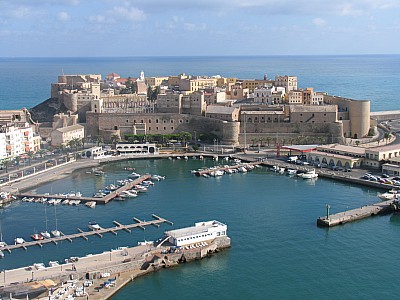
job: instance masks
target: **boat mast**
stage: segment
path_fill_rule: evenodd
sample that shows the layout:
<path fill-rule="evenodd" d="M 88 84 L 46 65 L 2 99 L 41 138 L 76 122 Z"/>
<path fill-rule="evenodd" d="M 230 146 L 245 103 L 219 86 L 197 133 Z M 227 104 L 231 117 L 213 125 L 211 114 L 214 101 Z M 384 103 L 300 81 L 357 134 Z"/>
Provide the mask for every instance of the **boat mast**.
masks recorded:
<path fill-rule="evenodd" d="M 56 206 L 54 206 L 55 210 L 55 228 L 57 232 L 58 230 L 58 224 L 56 212 Z"/>

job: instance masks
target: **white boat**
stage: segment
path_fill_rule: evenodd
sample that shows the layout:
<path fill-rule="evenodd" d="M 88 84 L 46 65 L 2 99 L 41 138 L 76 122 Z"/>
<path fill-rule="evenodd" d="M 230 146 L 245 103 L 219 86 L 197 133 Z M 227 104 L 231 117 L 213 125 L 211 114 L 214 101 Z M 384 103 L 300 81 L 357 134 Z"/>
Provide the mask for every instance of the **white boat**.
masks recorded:
<path fill-rule="evenodd" d="M 61 204 L 64 205 L 68 205 L 70 201 L 69 199 L 65 199 L 67 200 L 63 200 Z"/>
<path fill-rule="evenodd" d="M 105 174 L 105 172 L 100 170 L 95 170 L 94 172 L 95 176 L 101 176 Z"/>
<path fill-rule="evenodd" d="M 91 221 L 93 222 L 89 222 L 88 227 L 90 229 L 95 231 L 96 230 L 100 230 L 101 228 L 97 222 Z"/>
<path fill-rule="evenodd" d="M 46 268 L 44 264 L 45 263 L 35 263 L 33 266 L 38 270 L 45 269 Z"/>
<path fill-rule="evenodd" d="M 59 262 L 57 261 L 49 261 L 49 267 L 54 267 L 59 266 Z"/>
<path fill-rule="evenodd" d="M 287 169 L 287 174 L 290 175 L 295 175 L 297 172 L 297 170 L 293 169 Z"/>
<path fill-rule="evenodd" d="M 400 195 L 397 190 L 391 190 L 389 191 L 384 193 L 378 194 L 378 197 L 383 200 L 385 201 L 386 200 L 391 200 L 399 197 Z"/>
<path fill-rule="evenodd" d="M 52 230 L 51 233 L 54 237 L 60 237 L 61 236 L 61 232 L 60 231 L 56 229 L 57 230 Z"/>
<path fill-rule="evenodd" d="M 156 175 L 152 175 L 151 178 L 153 180 L 157 180 L 158 181 L 166 179 L 165 178 L 165 176 Z"/>
<path fill-rule="evenodd" d="M 148 189 L 145 187 L 141 185 L 136 185 L 135 184 L 134 189 L 140 192 L 146 192 Z"/>
<path fill-rule="evenodd" d="M 310 179 L 317 178 L 318 176 L 318 175 L 315 171 L 315 169 L 314 169 L 310 171 L 308 171 L 304 173 L 299 174 L 298 176 L 304 179 Z"/>
<path fill-rule="evenodd" d="M 25 240 L 22 238 L 18 237 L 14 239 L 15 244 L 21 244 L 25 243 Z"/>
<path fill-rule="evenodd" d="M 0 241 L 0 249 L 6 247 L 7 245 L 4 241 Z"/>
<path fill-rule="evenodd" d="M 146 240 L 142 242 L 138 242 L 139 247 L 140 246 L 147 245 L 153 245 L 154 243 L 154 241 L 148 241 Z"/>
<path fill-rule="evenodd" d="M 61 204 L 62 200 L 63 199 L 55 199 L 55 202 L 54 200 L 53 205 L 57 205 Z"/>
<path fill-rule="evenodd" d="M 119 195 L 120 197 L 129 198 L 137 197 L 137 192 L 134 190 L 130 191 L 122 191 Z"/>
<path fill-rule="evenodd" d="M 127 176 L 130 178 L 137 178 L 141 177 L 141 175 L 135 172 L 133 172 Z"/>
<path fill-rule="evenodd" d="M 150 185 L 148 186 L 153 186 L 154 184 L 155 183 L 149 180 L 145 180 L 144 182 L 143 180 L 143 184 Z"/>
<path fill-rule="evenodd" d="M 3 258 L 4 258 L 4 254 L 2 250 L 0 250 L 0 259 Z"/>
<path fill-rule="evenodd" d="M 95 208 L 96 204 L 96 202 L 94 201 L 88 201 L 90 202 L 86 202 L 85 205 L 86 206 L 90 208 Z"/>
<path fill-rule="evenodd" d="M 51 237 L 50 233 L 46 230 L 47 231 L 40 232 L 40 235 L 44 237 L 45 238 L 51 238 Z"/>
<path fill-rule="evenodd" d="M 94 198 L 102 198 L 106 195 L 105 194 L 101 192 L 98 192 L 94 194 L 93 197 Z"/>

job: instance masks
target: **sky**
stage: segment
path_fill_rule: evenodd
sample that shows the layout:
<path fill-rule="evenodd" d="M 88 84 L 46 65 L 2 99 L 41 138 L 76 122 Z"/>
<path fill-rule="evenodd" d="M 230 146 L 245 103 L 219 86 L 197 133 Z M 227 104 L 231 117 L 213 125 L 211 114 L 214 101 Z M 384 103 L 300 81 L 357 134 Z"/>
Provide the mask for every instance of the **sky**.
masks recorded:
<path fill-rule="evenodd" d="M 245 55 L 319 55 L 342 54 L 399 54 L 400 44 L 400 0 L 140 0 L 0 0 L 0 57 L 84 57 L 125 56 L 208 56 Z"/>

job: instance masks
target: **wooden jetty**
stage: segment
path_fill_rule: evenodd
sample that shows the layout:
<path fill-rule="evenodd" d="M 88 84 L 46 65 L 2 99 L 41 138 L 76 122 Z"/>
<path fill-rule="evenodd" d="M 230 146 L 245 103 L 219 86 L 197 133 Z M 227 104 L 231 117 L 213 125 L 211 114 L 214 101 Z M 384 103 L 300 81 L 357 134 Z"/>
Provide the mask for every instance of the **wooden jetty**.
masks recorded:
<path fill-rule="evenodd" d="M 317 218 L 317 225 L 323 227 L 331 227 L 347 223 L 366 218 L 372 216 L 385 214 L 389 213 L 393 211 L 392 205 L 394 200 L 389 200 L 370 205 L 366 205 L 359 208 L 354 209 L 343 212 L 340 212 L 335 214 L 329 215 L 329 205 L 327 205 L 327 216 Z"/>
<path fill-rule="evenodd" d="M 117 231 L 124 230 L 130 233 L 134 228 L 139 228 L 145 231 L 145 227 L 151 225 L 159 227 L 161 223 L 167 223 L 173 225 L 171 221 L 165 219 L 154 214 L 152 214 L 153 219 L 149 221 L 142 221 L 136 218 L 133 219 L 137 222 L 130 224 L 124 225 L 116 221 L 112 221 L 116 226 L 108 228 L 102 228 L 98 230 L 87 231 L 77 228 L 78 233 L 67 235 L 63 234 L 59 237 L 54 237 L 37 241 L 32 241 L 14 245 L 7 245 L 0 250 L 11 252 L 12 250 L 20 248 L 26 249 L 31 246 L 36 246 L 43 247 L 44 244 L 52 243 L 56 244 L 61 241 L 65 240 L 72 241 L 77 238 L 82 238 L 88 241 L 88 237 L 96 235 L 102 239 L 104 233 L 111 233 L 117 235 Z"/>
<path fill-rule="evenodd" d="M 105 204 L 117 197 L 118 197 L 121 192 L 132 189 L 134 186 L 139 184 L 146 180 L 150 179 L 152 175 L 146 174 L 130 182 L 128 182 L 116 190 L 105 196 L 101 198 L 89 197 L 81 197 L 61 195 L 57 194 L 53 195 L 41 194 L 26 193 L 15 195 L 20 198 L 26 197 L 29 198 L 48 198 L 58 199 L 79 200 L 83 202 L 95 201 L 97 205 L 98 204 Z"/>

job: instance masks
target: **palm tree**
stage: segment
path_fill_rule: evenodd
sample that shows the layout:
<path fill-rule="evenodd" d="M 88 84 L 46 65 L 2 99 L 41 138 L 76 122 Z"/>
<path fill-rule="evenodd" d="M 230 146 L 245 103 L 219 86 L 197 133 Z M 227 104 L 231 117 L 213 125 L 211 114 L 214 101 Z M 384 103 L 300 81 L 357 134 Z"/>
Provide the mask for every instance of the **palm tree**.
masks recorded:
<path fill-rule="evenodd" d="M 33 151 L 29 151 L 26 153 L 28 157 L 28 161 L 29 167 L 31 165 L 31 161 L 34 156 L 34 152 Z"/>
<path fill-rule="evenodd" d="M 41 160 L 44 158 L 46 151 L 47 150 L 41 149 L 38 151 L 37 152 L 40 156 Z"/>
<path fill-rule="evenodd" d="M 271 137 L 267 136 L 269 137 L 266 137 L 265 139 L 267 142 L 268 148 L 270 145 Z"/>
<path fill-rule="evenodd" d="M 15 163 L 17 167 L 18 170 L 20 166 L 21 157 L 19 156 L 17 156 L 14 158 L 15 162 Z"/>
<path fill-rule="evenodd" d="M 103 141 L 103 140 L 102 136 L 98 135 L 100 136 L 96 136 L 95 141 L 98 147 Z"/>
<path fill-rule="evenodd" d="M 85 146 L 85 138 L 83 137 L 82 136 L 81 140 L 82 150 Z"/>
<path fill-rule="evenodd" d="M 253 138 L 251 139 L 252 143 L 252 147 L 256 146 L 255 145 L 255 141 L 256 143 L 258 139 L 257 138 Z"/>
<path fill-rule="evenodd" d="M 387 144 L 389 139 L 390 139 L 392 135 L 391 132 L 385 132 L 384 135 L 384 139 L 386 140 L 386 144 Z"/>
<path fill-rule="evenodd" d="M 2 163 L 3 164 L 5 168 L 5 172 L 8 173 L 8 167 L 10 163 L 10 159 L 8 158 L 7 158 L 3 160 Z"/>
<path fill-rule="evenodd" d="M 187 145 L 187 141 L 192 139 L 192 134 L 188 132 L 181 132 L 179 135 L 179 137 L 183 143 L 183 146 L 186 147 Z"/>
<path fill-rule="evenodd" d="M 120 140 L 120 136 L 117 134 L 113 134 L 111 137 L 112 144 L 114 145 L 114 149 L 116 149 L 116 145 Z"/>

